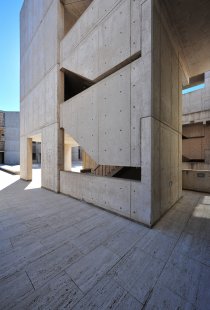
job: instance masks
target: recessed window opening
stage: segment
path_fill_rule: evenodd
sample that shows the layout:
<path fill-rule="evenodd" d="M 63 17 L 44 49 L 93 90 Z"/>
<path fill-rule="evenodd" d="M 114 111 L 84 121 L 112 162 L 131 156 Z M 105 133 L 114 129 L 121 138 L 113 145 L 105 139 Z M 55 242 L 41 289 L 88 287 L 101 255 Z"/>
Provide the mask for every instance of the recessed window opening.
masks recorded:
<path fill-rule="evenodd" d="M 190 78 L 189 81 L 189 85 L 187 85 L 184 87 L 183 88 L 182 94 L 185 94 L 193 92 L 197 90 L 202 89 L 205 87 L 205 77 L 204 73 L 202 74 L 200 74 L 196 76 Z"/>

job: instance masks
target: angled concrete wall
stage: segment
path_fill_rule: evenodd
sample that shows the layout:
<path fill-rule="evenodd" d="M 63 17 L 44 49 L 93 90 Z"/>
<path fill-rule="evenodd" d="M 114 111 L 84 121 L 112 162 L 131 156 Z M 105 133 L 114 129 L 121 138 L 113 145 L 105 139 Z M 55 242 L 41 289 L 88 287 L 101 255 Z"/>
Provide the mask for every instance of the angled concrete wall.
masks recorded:
<path fill-rule="evenodd" d="M 107 71 L 108 71 L 134 54 L 141 50 L 140 44 L 141 40 L 141 23 L 140 21 L 142 17 L 141 8 L 141 4 L 144 1 L 122 0 L 115 0 L 107 1 L 95 0 L 91 4 L 79 20 L 64 38 L 61 43 L 61 68 L 65 68 L 73 72 L 83 76 L 91 80 L 94 80 Z"/>
<path fill-rule="evenodd" d="M 143 85 L 144 75 L 136 74 L 143 71 L 143 60 L 141 58 L 128 65 L 91 87 L 61 105 L 61 127 L 65 128 L 66 132 L 73 137 L 98 164 L 107 165 L 130 166 L 136 167 L 140 165 L 140 119 L 146 116 L 145 111 L 144 102 L 137 99 L 143 97 L 144 91 Z"/>

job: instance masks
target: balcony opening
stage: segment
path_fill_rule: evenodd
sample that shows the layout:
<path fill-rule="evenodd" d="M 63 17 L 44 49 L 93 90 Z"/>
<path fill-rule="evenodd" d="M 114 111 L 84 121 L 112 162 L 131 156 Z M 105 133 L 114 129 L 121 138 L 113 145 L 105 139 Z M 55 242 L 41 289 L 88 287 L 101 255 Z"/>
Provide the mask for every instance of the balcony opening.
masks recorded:
<path fill-rule="evenodd" d="M 64 72 L 64 101 L 66 101 L 73 97 L 82 92 L 86 89 L 90 87 L 95 83 L 82 77 L 76 74 L 65 69 Z"/>
<path fill-rule="evenodd" d="M 109 165 L 99 165 L 84 151 L 83 150 L 82 156 L 83 170 L 80 171 L 83 173 L 88 173 L 91 175 L 116 178 L 124 179 L 128 179 L 137 181 L 141 181 L 141 167 L 128 167 Z"/>

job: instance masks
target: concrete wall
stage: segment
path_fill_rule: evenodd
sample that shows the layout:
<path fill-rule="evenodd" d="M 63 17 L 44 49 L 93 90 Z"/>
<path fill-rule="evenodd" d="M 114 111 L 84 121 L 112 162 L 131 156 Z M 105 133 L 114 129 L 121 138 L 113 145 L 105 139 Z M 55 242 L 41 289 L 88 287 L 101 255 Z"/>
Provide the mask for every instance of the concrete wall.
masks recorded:
<path fill-rule="evenodd" d="M 86 90 L 61 105 L 61 127 L 65 128 L 66 132 L 74 138 L 85 150 L 98 164 L 107 165 L 132 166 L 140 166 L 140 119 L 145 116 L 144 101 L 137 101 L 138 96 L 144 92 L 143 85 L 144 76 L 137 76 L 137 72 L 142 72 L 143 64 L 142 58 L 140 58 Z"/>
<path fill-rule="evenodd" d="M 111 1 L 107 2 L 101 1 L 94 1 L 62 41 L 61 46 L 61 67 L 92 79 L 96 79 L 137 52 L 142 57 L 134 61 L 130 58 L 131 63 L 112 74 L 110 70 L 108 77 L 61 105 L 61 125 L 68 134 L 72 136 L 91 157 L 98 163 L 110 165 L 141 166 L 142 174 L 142 180 L 131 187 L 127 180 L 128 188 L 126 202 L 130 195 L 135 203 L 128 203 L 127 210 L 124 215 L 151 226 L 152 222 L 151 211 L 151 136 L 151 117 L 145 117 L 151 114 L 151 19 L 152 15 L 151 1 Z M 61 172 L 61 178 L 65 177 L 65 181 L 61 180 L 61 192 L 89 201 L 86 195 L 81 196 L 82 188 L 88 187 L 89 195 L 95 195 L 95 188 L 88 185 L 90 180 L 81 174 L 73 177 L 71 173 Z M 111 180 L 101 177 L 99 193 L 108 182 L 114 182 L 112 204 L 106 204 L 104 200 L 98 201 L 98 205 L 116 212 L 121 213 L 118 209 L 112 206 L 119 203 L 113 199 L 121 193 L 120 187 L 121 180 Z M 99 36 L 103 47 L 98 50 L 99 46 L 92 39 L 95 34 L 107 30 L 107 35 Z M 97 64 L 100 57 L 104 62 L 93 68 L 93 62 L 86 51 L 93 53 L 97 58 L 93 61 Z M 72 177 L 78 179 L 78 192 L 73 192 Z M 81 61 L 81 65 L 74 62 L 73 53 Z M 102 18 L 103 13 L 108 17 Z M 95 182 L 94 175 L 91 182 Z M 91 49 L 86 47 L 91 44 Z M 78 33 L 80 28 L 82 33 Z M 83 49 L 81 44 L 85 44 Z M 109 200 L 108 193 L 106 199 Z M 66 185 L 64 190 L 64 181 Z M 140 15 L 142 24 L 140 23 Z"/>
<path fill-rule="evenodd" d="M 28 148 L 28 144 L 27 139 L 33 138 L 34 135 L 41 134 L 42 140 L 42 186 L 55 191 L 59 191 L 59 170 L 62 165 L 63 157 L 62 142 L 62 133 L 59 128 L 59 103 L 63 100 L 62 75 L 59 70 L 59 59 L 60 41 L 64 34 L 64 12 L 62 4 L 57 0 L 40 0 L 38 3 L 37 0 L 28 0 L 24 2 L 21 12 L 21 82 L 21 117 L 20 121 L 21 149 L 20 157 L 21 165 L 21 178 L 26 179 L 31 179 L 31 161 L 27 158 L 32 155 Z"/>
<path fill-rule="evenodd" d="M 21 16 L 21 177 L 27 179 L 31 177 L 30 147 L 33 136 L 40 134 L 42 138 L 42 186 L 59 192 L 59 183 L 61 192 L 96 204 L 102 207 L 124 215 L 150 226 L 156 221 L 174 204 L 181 194 L 181 129 L 180 125 L 181 109 L 181 70 L 177 47 L 172 44 L 174 37 L 171 31 L 172 27 L 163 14 L 162 2 L 150 0 L 135 1 L 131 0 L 94 0 L 64 37 L 64 8 L 59 0 L 41 1 L 38 6 L 36 0 L 29 0 L 24 2 Z M 62 171 L 65 131 L 98 163 L 106 165 L 141 167 L 141 182 L 83 175 Z M 62 104 L 64 86 L 62 73 L 59 69 L 71 71 L 95 82 L 93 86 Z"/>
<path fill-rule="evenodd" d="M 198 170 L 184 170 L 182 171 L 183 183 L 183 189 L 192 190 L 210 193 L 210 171 Z"/>
<path fill-rule="evenodd" d="M 142 13 L 142 6 L 144 10 L 143 1 L 123 0 L 113 0 L 107 1 L 95 0 L 90 5 L 78 21 L 64 38 L 61 43 L 61 67 L 85 77 L 91 80 L 94 80 L 137 52 L 141 50 L 141 36 L 142 32 L 140 19 L 145 16 Z"/>
<path fill-rule="evenodd" d="M 130 217 L 126 210 L 124 215 L 146 224 L 150 226 L 162 216 L 181 196 L 181 128 L 180 124 L 181 112 L 181 94 L 182 72 L 180 61 L 176 47 L 172 44 L 173 36 L 170 30 L 170 26 L 162 13 L 158 1 L 111 1 L 113 7 L 104 11 L 99 8 L 99 3 L 103 7 L 102 1 L 94 1 L 62 41 L 61 46 L 61 68 L 67 69 L 92 80 L 96 80 L 106 72 L 112 72 L 112 68 L 121 63 L 139 51 L 140 58 L 112 74 L 77 96 L 62 104 L 61 109 L 61 125 L 84 149 L 98 164 L 141 167 L 141 182 L 130 182 L 132 185 L 129 193 L 134 202 L 130 204 Z M 86 194 L 82 194 L 72 189 L 73 178 L 80 188 L 85 188 L 90 180 L 83 176 L 62 173 L 62 178 L 65 178 L 65 188 L 61 184 L 61 191 L 78 198 L 90 201 Z M 99 194 L 97 204 L 108 209 L 113 208 L 101 200 Z M 101 187 L 105 186 L 106 179 L 102 177 L 99 182 Z M 90 195 L 94 196 L 95 189 L 94 186 L 87 191 Z M 113 191 L 118 195 L 120 190 L 113 186 Z M 79 34 L 79 29 L 85 28 L 83 32 Z M 114 180 L 118 185 L 122 181 Z M 109 36 L 104 34 L 109 30 Z M 92 183 L 96 182 L 93 176 Z M 121 54 L 119 50 L 116 46 L 121 48 Z M 130 35 L 131 41 L 127 40 Z"/>
<path fill-rule="evenodd" d="M 5 146 L 4 163 L 8 165 L 19 165 L 20 161 L 20 113 L 18 112 L 5 112 Z"/>
<path fill-rule="evenodd" d="M 153 45 L 152 88 L 153 92 L 152 111 L 151 115 L 153 120 L 152 137 L 153 144 L 152 155 L 152 193 L 153 219 L 155 221 L 163 214 L 180 198 L 182 186 L 181 167 L 182 142 L 181 137 L 181 127 L 182 99 L 181 95 L 182 79 L 182 71 L 178 49 L 179 45 L 176 45 L 176 39 L 171 31 L 172 27 L 163 6 L 161 1 L 153 1 Z"/>

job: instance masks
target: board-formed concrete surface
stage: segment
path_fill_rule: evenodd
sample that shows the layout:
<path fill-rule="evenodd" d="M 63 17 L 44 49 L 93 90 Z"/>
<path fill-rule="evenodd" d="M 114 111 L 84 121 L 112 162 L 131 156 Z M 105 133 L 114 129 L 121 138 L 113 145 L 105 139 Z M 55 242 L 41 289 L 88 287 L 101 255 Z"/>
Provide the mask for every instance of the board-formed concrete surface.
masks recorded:
<path fill-rule="evenodd" d="M 154 228 L 150 229 L 77 200 L 39 188 L 40 184 L 21 181 L 18 176 L 13 176 L 0 171 L 0 309 L 9 309 L 131 309 L 209 309 L 210 301 L 210 251 L 210 196 L 199 193 L 184 191 L 184 196 L 165 216 Z"/>

